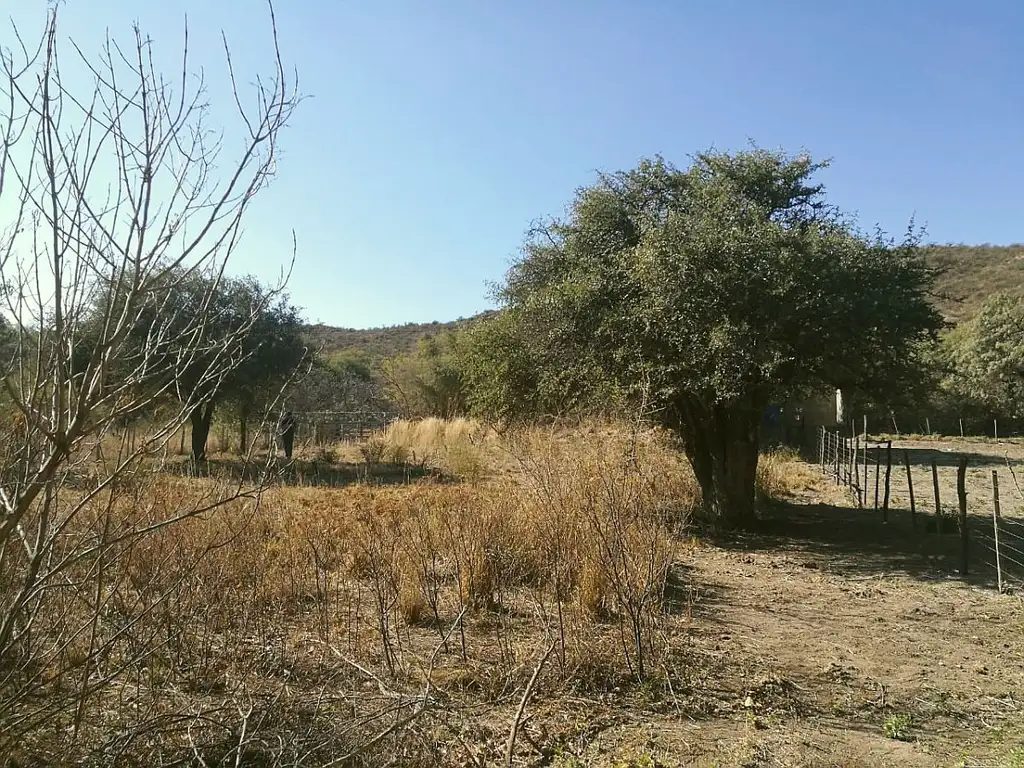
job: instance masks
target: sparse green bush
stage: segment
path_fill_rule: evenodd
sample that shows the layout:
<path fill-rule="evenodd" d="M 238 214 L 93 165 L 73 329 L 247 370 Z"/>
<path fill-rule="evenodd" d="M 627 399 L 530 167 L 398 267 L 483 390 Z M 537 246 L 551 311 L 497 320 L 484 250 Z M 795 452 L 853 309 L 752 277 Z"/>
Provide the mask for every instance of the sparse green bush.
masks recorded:
<path fill-rule="evenodd" d="M 890 716 L 886 721 L 884 725 L 885 734 L 889 738 L 894 740 L 905 741 L 909 740 L 910 730 L 913 723 L 911 716 L 908 714 L 903 713 Z"/>

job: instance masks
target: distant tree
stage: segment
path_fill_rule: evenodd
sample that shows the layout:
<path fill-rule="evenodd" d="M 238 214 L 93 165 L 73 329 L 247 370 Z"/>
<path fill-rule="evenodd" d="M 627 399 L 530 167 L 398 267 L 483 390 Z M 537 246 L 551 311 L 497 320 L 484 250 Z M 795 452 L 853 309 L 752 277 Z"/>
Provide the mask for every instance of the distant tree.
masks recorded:
<path fill-rule="evenodd" d="M 279 288 L 267 289 L 252 278 L 230 279 L 218 275 L 204 276 L 177 272 L 166 273 L 148 283 L 138 310 L 139 319 L 126 333 L 124 354 L 109 369 L 107 387 L 121 387 L 130 380 L 129 394 L 140 404 L 134 409 L 123 409 L 122 419 L 140 418 L 168 401 L 188 404 L 193 459 L 204 460 L 213 414 L 219 405 L 233 405 L 241 424 L 241 444 L 247 444 L 247 425 L 255 410 L 275 400 L 283 383 L 295 373 L 305 354 L 300 315 Z M 118 291 L 104 291 L 82 326 L 73 358 L 77 368 L 93 358 L 112 304 L 123 301 Z"/>
<path fill-rule="evenodd" d="M 916 362 L 942 322 L 927 297 L 934 274 L 920 259 L 912 230 L 902 243 L 861 235 L 826 199 L 811 177 L 825 164 L 758 149 L 734 154 L 711 152 L 698 155 L 683 171 L 659 159 L 646 160 L 633 170 L 600 177 L 598 184 L 579 190 L 567 217 L 536 228 L 497 293 L 505 314 L 479 328 L 471 348 L 477 358 L 468 368 L 477 406 L 507 415 L 521 409 L 563 403 L 594 404 L 593 380 L 599 398 L 613 390 L 637 404 L 642 403 L 680 436 L 710 512 L 725 524 L 746 525 L 754 518 L 754 488 L 762 414 L 769 401 L 815 387 L 836 387 L 886 395 L 902 390 L 918 376 Z"/>
<path fill-rule="evenodd" d="M 158 348 L 168 364 L 167 371 L 176 371 L 172 390 L 180 401 L 196 403 L 189 413 L 192 455 L 195 460 L 205 459 L 210 428 L 215 410 L 219 405 L 234 405 L 242 428 L 241 443 L 248 443 L 247 425 L 256 408 L 268 405 L 275 400 L 282 385 L 295 373 L 305 354 L 305 346 L 301 336 L 301 320 L 297 311 L 280 292 L 266 289 L 250 278 L 235 280 L 223 279 L 211 284 L 193 280 L 188 291 L 180 291 L 168 302 L 185 304 L 175 312 L 176 316 L 187 315 L 190 307 L 205 305 L 212 316 L 205 333 L 211 342 L 210 355 L 231 356 L 232 364 L 224 374 L 214 379 L 206 375 L 211 363 L 208 355 L 198 355 L 187 366 L 170 365 L 170 361 L 180 359 L 180 338 L 169 335 Z M 156 380 L 162 384 L 163 371 L 156 367 L 154 373 Z M 224 345 L 226 339 L 232 339 L 234 344 Z"/>
<path fill-rule="evenodd" d="M 234 406 L 239 423 L 240 450 L 244 453 L 248 448 L 248 425 L 254 414 L 261 409 L 266 410 L 276 402 L 283 386 L 296 376 L 308 353 L 302 334 L 302 322 L 298 309 L 291 305 L 285 296 L 273 296 L 253 278 L 230 282 L 227 287 L 228 298 L 236 307 L 233 316 L 239 318 L 250 316 L 254 319 L 242 345 L 242 361 L 222 384 L 218 393 L 209 400 L 208 407 L 211 414 L 214 401 L 226 401 Z M 209 424 L 207 420 L 206 431 L 208 438 Z"/>
<path fill-rule="evenodd" d="M 984 405 L 993 412 L 1012 417 L 1024 417 L 1024 298 L 999 294 L 985 302 L 975 317 L 959 326 L 945 338 L 943 346 L 947 361 L 947 388 L 965 400 Z"/>
<path fill-rule="evenodd" d="M 372 409 L 385 409 L 385 399 L 381 391 L 381 380 L 369 354 L 357 348 L 350 348 L 327 356 L 315 355 L 308 370 L 298 379 L 288 395 L 289 402 L 299 411 L 352 411 Z"/>
<path fill-rule="evenodd" d="M 331 355 L 326 360 L 327 364 L 343 378 L 355 381 L 368 382 L 374 377 L 373 362 L 370 356 L 366 351 L 355 348 L 341 350 Z"/>
<path fill-rule="evenodd" d="M 464 414 L 467 409 L 467 393 L 462 362 L 460 358 L 461 338 L 459 332 L 446 332 L 418 341 L 415 351 L 386 359 L 380 368 L 386 384 L 386 392 L 399 406 L 406 415 L 416 417 L 433 416 L 449 418 Z"/>

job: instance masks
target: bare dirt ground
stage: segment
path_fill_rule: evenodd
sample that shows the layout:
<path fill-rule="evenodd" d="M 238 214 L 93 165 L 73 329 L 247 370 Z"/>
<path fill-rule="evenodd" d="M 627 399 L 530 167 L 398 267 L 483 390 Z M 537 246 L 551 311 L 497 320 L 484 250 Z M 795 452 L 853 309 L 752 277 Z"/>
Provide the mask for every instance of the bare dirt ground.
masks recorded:
<path fill-rule="evenodd" d="M 1024 440 L 958 439 L 938 439 L 934 440 L 894 440 L 893 447 L 892 489 L 894 506 L 909 508 L 909 490 L 906 476 L 904 452 L 910 461 L 917 507 L 934 512 L 934 497 L 930 462 L 935 459 L 940 481 L 940 497 L 943 508 L 953 511 L 957 507 L 956 486 L 956 469 L 959 457 L 964 456 L 969 460 L 966 481 L 970 514 L 990 519 L 992 510 L 992 471 L 998 472 L 1003 515 L 1021 515 L 1021 500 L 1012 480 L 1014 472 L 1019 482 L 1024 483 Z"/>
<path fill-rule="evenodd" d="M 959 539 L 912 529 L 909 512 L 897 509 L 906 503 L 894 474 L 891 519 L 883 525 L 877 512 L 852 508 L 849 495 L 809 475 L 793 505 L 770 511 L 759 533 L 699 544 L 677 576 L 692 601 L 692 622 L 680 620 L 672 640 L 681 664 L 692 664 L 691 687 L 666 694 L 662 708 L 600 708 L 561 716 L 586 720 L 589 736 L 565 765 L 852 766 L 1024 766 L 1024 606 L 1019 596 L 997 593 L 983 570 L 965 580 L 958 577 Z M 908 444 L 916 460 L 914 480 L 930 491 L 930 453 L 947 457 L 944 479 L 956 449 L 971 451 L 970 495 L 979 505 L 991 483 L 991 469 L 1009 448 L 1020 462 L 1021 446 Z M 940 489 L 955 501 L 955 468 L 949 488 Z M 1007 488 L 1007 509 L 1020 507 Z"/>

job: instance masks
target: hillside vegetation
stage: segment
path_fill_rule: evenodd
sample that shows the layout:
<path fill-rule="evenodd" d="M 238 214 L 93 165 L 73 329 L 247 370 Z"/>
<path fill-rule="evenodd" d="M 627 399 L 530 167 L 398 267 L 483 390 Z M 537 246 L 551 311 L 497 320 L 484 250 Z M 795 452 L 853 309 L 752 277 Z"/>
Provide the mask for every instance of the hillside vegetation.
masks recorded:
<path fill-rule="evenodd" d="M 306 336 L 313 347 L 319 349 L 322 345 L 322 354 L 327 358 L 343 351 L 359 351 L 372 362 L 378 362 L 382 359 L 413 351 L 420 340 L 449 331 L 460 330 L 479 318 L 486 317 L 491 312 L 485 312 L 475 316 L 444 322 L 436 321 L 428 323 L 406 323 L 401 325 L 364 329 L 338 328 L 323 324 L 310 325 L 305 328 Z"/>
<path fill-rule="evenodd" d="M 936 304 L 948 321 L 959 322 L 973 317 L 987 298 L 995 293 L 1004 292 L 1016 296 L 1024 296 L 1024 245 L 993 246 L 988 244 L 976 246 L 956 245 L 932 245 L 924 249 L 928 262 L 944 271 L 936 283 Z"/>
<path fill-rule="evenodd" d="M 1016 296 L 1024 296 L 1024 244 L 997 246 L 996 245 L 929 245 L 923 249 L 930 264 L 944 270 L 936 282 L 935 302 L 945 318 L 957 323 L 974 316 L 986 298 L 1000 291 Z M 325 356 L 352 349 L 364 351 L 374 361 L 413 351 L 419 340 L 447 331 L 463 328 L 477 319 L 493 313 L 486 312 L 474 317 L 445 322 L 415 323 L 368 329 L 338 328 L 323 324 L 306 326 L 307 337 L 316 348 L 322 344 Z"/>

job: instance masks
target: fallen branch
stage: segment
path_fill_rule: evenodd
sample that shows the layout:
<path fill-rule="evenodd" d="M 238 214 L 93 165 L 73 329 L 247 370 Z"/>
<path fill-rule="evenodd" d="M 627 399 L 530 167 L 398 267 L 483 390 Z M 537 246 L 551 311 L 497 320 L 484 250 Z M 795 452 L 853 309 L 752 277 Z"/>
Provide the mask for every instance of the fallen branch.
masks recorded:
<path fill-rule="evenodd" d="M 465 612 L 464 609 L 451 624 L 444 636 L 431 655 L 424 685 L 424 689 L 415 708 L 405 717 L 400 719 L 380 732 L 368 741 L 361 744 L 346 754 L 325 764 L 325 768 L 345 763 L 372 748 L 389 736 L 403 729 L 428 711 L 434 708 L 435 703 L 431 695 L 433 690 L 432 675 L 440 650 L 446 643 L 454 629 L 462 623 Z M 378 682 L 382 693 L 387 696 L 402 696 L 385 688 L 380 680 L 368 670 L 348 659 L 332 646 L 326 645 L 342 660 L 367 674 Z"/>
<path fill-rule="evenodd" d="M 510 768 L 513 764 L 513 757 L 515 741 L 520 727 L 525 710 L 534 692 L 541 673 L 545 664 L 558 643 L 552 642 L 539 661 L 525 689 L 513 722 L 505 748 L 505 764 Z"/>

